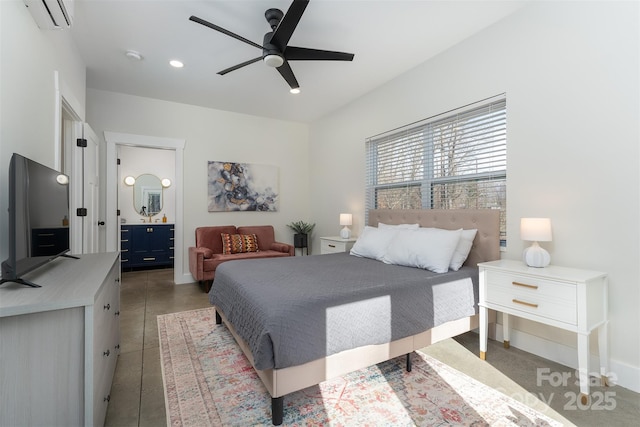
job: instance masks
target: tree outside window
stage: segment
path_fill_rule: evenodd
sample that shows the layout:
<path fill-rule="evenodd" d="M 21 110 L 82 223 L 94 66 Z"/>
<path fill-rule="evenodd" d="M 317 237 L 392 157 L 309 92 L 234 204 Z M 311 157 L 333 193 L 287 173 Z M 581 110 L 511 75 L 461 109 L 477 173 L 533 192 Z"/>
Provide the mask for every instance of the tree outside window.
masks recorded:
<path fill-rule="evenodd" d="M 506 99 L 501 96 L 500 99 L 448 114 L 435 117 L 367 140 L 367 210 L 376 208 L 399 209 L 501 209 L 501 242 L 506 242 Z"/>

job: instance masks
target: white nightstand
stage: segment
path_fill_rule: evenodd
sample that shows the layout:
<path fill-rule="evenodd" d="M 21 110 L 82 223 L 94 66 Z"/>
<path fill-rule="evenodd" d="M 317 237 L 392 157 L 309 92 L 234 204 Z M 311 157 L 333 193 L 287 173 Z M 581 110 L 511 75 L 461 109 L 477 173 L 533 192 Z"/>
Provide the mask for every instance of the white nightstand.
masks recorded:
<path fill-rule="evenodd" d="M 479 297 L 480 317 L 480 358 L 485 360 L 487 348 L 488 311 L 492 309 L 503 313 L 504 348 L 509 348 L 509 314 L 568 330 L 577 333 L 578 338 L 577 345 L 581 400 L 582 404 L 587 404 L 589 393 L 589 338 L 592 331 L 597 328 L 601 379 L 605 385 L 608 368 L 607 325 L 608 321 L 608 281 L 606 273 L 554 266 L 539 268 L 528 267 L 523 262 L 510 260 L 501 260 L 478 264 L 480 277 L 480 293 Z"/>
<path fill-rule="evenodd" d="M 325 254 L 345 252 L 349 252 L 353 246 L 357 239 L 355 237 L 344 239 L 338 236 L 331 236 L 329 237 L 321 237 L 321 254 Z"/>

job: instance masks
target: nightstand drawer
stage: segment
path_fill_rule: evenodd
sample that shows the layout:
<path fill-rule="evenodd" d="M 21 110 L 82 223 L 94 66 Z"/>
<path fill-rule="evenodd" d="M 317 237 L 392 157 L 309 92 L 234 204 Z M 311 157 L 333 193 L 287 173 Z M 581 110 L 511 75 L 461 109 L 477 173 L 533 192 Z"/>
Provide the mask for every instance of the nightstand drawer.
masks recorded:
<path fill-rule="evenodd" d="M 487 278 L 485 303 L 500 305 L 504 310 L 513 314 L 521 312 L 574 325 L 577 323 L 576 285 L 513 274 L 509 274 L 492 271 L 487 271 Z"/>
<path fill-rule="evenodd" d="M 321 254 L 325 254 L 340 253 L 349 252 L 353 246 L 356 240 L 356 237 L 345 239 L 335 236 L 337 237 L 321 237 Z"/>
<path fill-rule="evenodd" d="M 523 317 L 530 317 L 520 313 L 525 313 L 573 325 L 577 325 L 577 312 L 575 299 L 573 302 L 563 301 L 556 299 L 551 296 L 542 294 L 532 295 L 524 295 L 520 292 L 510 292 L 498 287 L 487 286 L 486 304 L 492 304 L 499 305 L 501 311 L 516 315 L 520 314 Z"/>
<path fill-rule="evenodd" d="M 561 300 L 566 303 L 572 303 L 575 307 L 576 297 L 576 288 L 575 284 L 570 284 L 521 275 L 504 273 L 493 271 L 487 271 L 487 287 L 519 295 L 524 297 L 545 298 L 556 299 Z"/>
<path fill-rule="evenodd" d="M 331 240 L 332 241 L 326 240 L 321 240 L 321 254 L 335 253 L 346 252 L 347 250 L 347 242 L 339 242 Z"/>

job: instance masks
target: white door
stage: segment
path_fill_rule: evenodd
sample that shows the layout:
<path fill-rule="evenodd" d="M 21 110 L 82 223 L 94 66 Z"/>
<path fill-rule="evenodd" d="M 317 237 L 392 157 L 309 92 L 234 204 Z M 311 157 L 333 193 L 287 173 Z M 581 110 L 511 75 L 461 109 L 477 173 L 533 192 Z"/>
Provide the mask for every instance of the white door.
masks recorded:
<path fill-rule="evenodd" d="M 72 215 L 70 223 L 71 231 L 71 252 L 79 254 L 86 253 L 94 253 L 99 251 L 99 142 L 95 133 L 87 123 L 73 122 L 72 129 L 72 141 L 71 158 L 72 166 L 70 188 L 71 193 L 70 208 Z"/>
<path fill-rule="evenodd" d="M 83 130 L 83 136 L 87 143 L 87 147 L 84 148 L 84 200 L 87 210 L 87 215 L 84 219 L 83 230 L 83 253 L 94 253 L 99 252 L 99 194 L 99 142 L 97 136 L 87 123 L 84 123 Z"/>

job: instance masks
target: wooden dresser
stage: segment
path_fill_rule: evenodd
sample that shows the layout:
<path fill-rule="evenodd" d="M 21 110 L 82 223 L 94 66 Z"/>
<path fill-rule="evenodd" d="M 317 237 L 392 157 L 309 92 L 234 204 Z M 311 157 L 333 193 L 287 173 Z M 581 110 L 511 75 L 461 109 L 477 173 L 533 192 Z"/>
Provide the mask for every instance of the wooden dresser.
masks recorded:
<path fill-rule="evenodd" d="M 0 409 L 0 425 L 28 425 L 103 426 L 119 348 L 119 324 L 120 282 L 119 253 L 82 254 L 79 259 L 59 258 L 23 277 L 43 287 L 31 288 L 13 283 L 5 283 L 0 288 Z"/>

